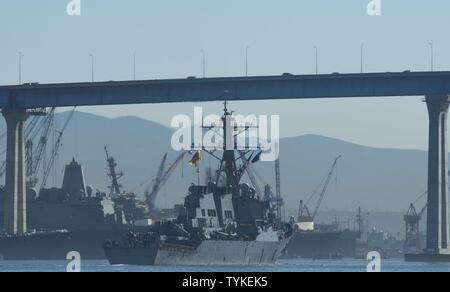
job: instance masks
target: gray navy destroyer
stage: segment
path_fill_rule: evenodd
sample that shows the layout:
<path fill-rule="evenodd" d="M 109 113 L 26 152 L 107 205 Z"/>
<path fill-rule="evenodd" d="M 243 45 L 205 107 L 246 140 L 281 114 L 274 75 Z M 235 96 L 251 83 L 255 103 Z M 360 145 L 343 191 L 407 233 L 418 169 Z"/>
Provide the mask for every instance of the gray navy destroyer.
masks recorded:
<path fill-rule="evenodd" d="M 219 166 L 214 180 L 210 180 L 206 185 L 192 184 L 189 188 L 183 205 L 177 206 L 178 216 L 172 220 L 162 220 L 151 225 L 144 231 L 131 230 L 121 241 L 109 240 L 104 243 L 103 247 L 107 258 L 111 264 L 148 265 L 256 265 L 273 264 L 282 253 L 292 232 L 291 226 L 283 223 L 278 215 L 281 207 L 277 198 L 257 195 L 255 189 L 240 181 L 249 164 L 257 162 L 262 152 L 259 148 L 242 150 L 238 150 L 236 146 L 227 149 L 224 142 L 221 158 L 214 150 L 203 147 L 195 152 L 190 162 L 196 165 L 201 158 L 201 153 L 206 152 L 219 161 Z M 242 130 L 231 122 L 232 114 L 226 109 L 226 102 L 221 126 L 223 141 L 227 140 L 227 135 L 237 136 Z"/>

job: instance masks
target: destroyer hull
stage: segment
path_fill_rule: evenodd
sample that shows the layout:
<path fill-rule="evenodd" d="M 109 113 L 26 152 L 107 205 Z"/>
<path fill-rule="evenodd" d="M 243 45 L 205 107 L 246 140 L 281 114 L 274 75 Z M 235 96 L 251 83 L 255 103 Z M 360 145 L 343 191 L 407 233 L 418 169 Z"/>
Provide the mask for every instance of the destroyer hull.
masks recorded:
<path fill-rule="evenodd" d="M 105 253 L 107 258 L 111 264 L 146 265 L 193 266 L 248 266 L 267 265 L 274 264 L 280 255 L 286 245 L 287 240 L 275 242 L 251 241 L 223 241 L 205 240 L 196 248 L 187 246 L 168 244 L 163 243 L 149 247 L 132 247 L 114 246 L 105 248 Z"/>

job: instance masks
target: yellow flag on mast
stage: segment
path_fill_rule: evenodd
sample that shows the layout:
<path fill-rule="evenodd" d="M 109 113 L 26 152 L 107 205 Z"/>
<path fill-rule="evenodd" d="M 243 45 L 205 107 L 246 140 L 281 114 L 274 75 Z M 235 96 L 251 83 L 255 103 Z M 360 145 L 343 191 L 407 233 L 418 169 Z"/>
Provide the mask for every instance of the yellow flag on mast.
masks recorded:
<path fill-rule="evenodd" d="M 197 162 L 201 160 L 202 159 L 201 156 L 200 151 L 197 150 L 194 154 L 192 158 L 188 161 L 189 165 L 193 166 L 197 166 Z"/>

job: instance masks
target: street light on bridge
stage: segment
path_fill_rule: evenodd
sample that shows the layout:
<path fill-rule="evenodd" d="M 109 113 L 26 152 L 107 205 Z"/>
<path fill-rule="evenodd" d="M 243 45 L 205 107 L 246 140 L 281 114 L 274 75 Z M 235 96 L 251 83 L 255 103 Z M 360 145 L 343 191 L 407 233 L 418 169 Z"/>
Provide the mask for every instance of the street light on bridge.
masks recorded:
<path fill-rule="evenodd" d="M 18 61 L 19 65 L 18 63 L 19 70 L 18 75 L 19 73 L 18 82 L 20 86 L 22 83 L 22 59 L 24 55 L 23 56 L 22 52 L 19 52 L 19 59 Z"/>
<path fill-rule="evenodd" d="M 203 75 L 202 75 L 204 79 L 206 76 L 206 55 L 205 50 L 202 49 L 201 51 L 202 55 L 202 66 L 203 72 L 202 70 Z"/>
<path fill-rule="evenodd" d="M 431 67 L 431 71 L 434 71 L 434 45 L 433 40 L 429 42 L 430 48 Z"/>
<path fill-rule="evenodd" d="M 315 72 L 317 76 L 318 74 L 318 48 L 315 44 L 314 48 L 315 50 Z"/>
<path fill-rule="evenodd" d="M 360 53 L 361 61 L 360 59 L 360 64 L 361 68 L 359 69 L 361 69 L 361 73 L 363 73 L 363 66 L 364 50 L 364 42 L 361 43 Z"/>
<path fill-rule="evenodd" d="M 94 82 L 94 55 L 92 54 L 90 54 L 91 60 L 91 82 Z"/>
<path fill-rule="evenodd" d="M 245 57 L 245 75 L 247 78 L 248 74 L 248 57 L 249 47 L 247 44 L 246 48 Z"/>
<path fill-rule="evenodd" d="M 136 80 L 136 51 L 134 51 L 133 56 L 133 80 Z"/>

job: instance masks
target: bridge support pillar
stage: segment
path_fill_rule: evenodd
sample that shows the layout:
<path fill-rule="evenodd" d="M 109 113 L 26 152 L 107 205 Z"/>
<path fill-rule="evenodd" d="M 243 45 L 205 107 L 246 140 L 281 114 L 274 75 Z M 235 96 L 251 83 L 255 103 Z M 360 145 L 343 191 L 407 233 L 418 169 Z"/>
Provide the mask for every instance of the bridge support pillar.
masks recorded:
<path fill-rule="evenodd" d="M 24 163 L 25 161 L 24 137 L 23 133 L 25 121 L 27 117 L 27 113 L 25 109 L 3 109 L 2 113 L 6 121 L 7 129 L 6 169 L 4 195 L 4 229 L 9 234 L 21 234 L 26 233 L 27 229 L 26 204 L 25 167 Z"/>
<path fill-rule="evenodd" d="M 447 118 L 450 99 L 449 96 L 427 96 L 426 101 L 429 114 L 429 140 L 428 163 L 428 189 L 427 224 L 427 247 L 424 253 L 431 254 L 450 254 L 449 243 L 448 208 L 448 194 L 449 190 L 448 185 L 448 160 L 447 137 Z"/>

